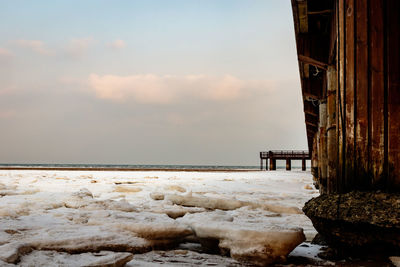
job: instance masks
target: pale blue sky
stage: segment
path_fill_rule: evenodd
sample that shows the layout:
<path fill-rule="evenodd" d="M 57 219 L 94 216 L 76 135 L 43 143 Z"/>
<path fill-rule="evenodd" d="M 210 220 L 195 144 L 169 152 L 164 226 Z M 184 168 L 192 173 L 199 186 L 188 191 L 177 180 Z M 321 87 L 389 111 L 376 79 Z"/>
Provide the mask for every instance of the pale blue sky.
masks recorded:
<path fill-rule="evenodd" d="M 306 149 L 306 140 L 290 2 L 279 0 L 209 0 L 75 1 L 0 1 L 0 121 L 2 125 L 0 135 L 0 163 L 117 163 L 140 164 L 197 164 L 258 165 L 258 151 L 265 149 Z"/>

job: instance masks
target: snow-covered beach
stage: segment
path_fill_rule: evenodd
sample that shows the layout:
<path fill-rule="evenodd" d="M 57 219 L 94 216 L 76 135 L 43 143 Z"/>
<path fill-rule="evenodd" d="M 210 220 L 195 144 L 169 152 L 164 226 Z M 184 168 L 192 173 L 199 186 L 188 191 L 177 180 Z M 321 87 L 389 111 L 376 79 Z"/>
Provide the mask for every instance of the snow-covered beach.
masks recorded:
<path fill-rule="evenodd" d="M 95 171 L 68 171 L 2 170 L 0 176 L 0 265 L 46 266 L 157 266 L 162 263 L 173 266 L 202 265 L 239 266 L 244 263 L 262 265 L 283 260 L 282 256 L 288 253 L 305 239 L 311 240 L 316 233 L 309 219 L 300 211 L 306 201 L 318 195 L 312 183 L 312 177 L 309 172 L 293 171 L 206 172 L 150 171 L 121 172 Z M 293 253 L 302 254 L 301 249 L 296 249 Z M 218 251 L 222 256 L 209 254 Z"/>

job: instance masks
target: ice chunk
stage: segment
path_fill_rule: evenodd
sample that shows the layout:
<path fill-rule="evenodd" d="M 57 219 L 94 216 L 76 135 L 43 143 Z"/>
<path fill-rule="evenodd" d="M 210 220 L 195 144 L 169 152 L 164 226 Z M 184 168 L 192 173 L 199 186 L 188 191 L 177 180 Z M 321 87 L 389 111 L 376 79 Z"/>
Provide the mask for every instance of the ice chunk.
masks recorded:
<path fill-rule="evenodd" d="M 156 208 L 152 208 L 150 212 L 167 214 L 169 218 L 175 219 L 181 217 L 182 217 L 187 213 L 192 213 L 203 212 L 207 211 L 203 208 L 191 207 L 184 207 L 176 205 L 172 205 L 174 206 L 163 206 Z"/>
<path fill-rule="evenodd" d="M 28 253 L 32 250 L 29 244 L 18 242 L 14 242 L 16 243 L 10 243 L 0 246 L 0 260 L 1 260 L 8 263 L 14 263 L 18 262 L 21 255 Z"/>
<path fill-rule="evenodd" d="M 115 192 L 126 193 L 136 193 L 142 191 L 142 188 L 134 186 L 127 186 L 117 185 L 119 186 L 115 186 L 113 191 Z"/>
<path fill-rule="evenodd" d="M 150 192 L 150 197 L 154 200 L 164 200 L 165 195 L 163 193 L 153 192 L 151 194 Z"/>
<path fill-rule="evenodd" d="M 73 253 L 96 252 L 101 250 L 122 251 L 136 253 L 142 253 L 150 250 L 153 244 L 147 240 L 133 235 L 123 231 L 114 232 L 106 227 L 81 225 L 66 225 L 51 229 L 46 228 L 35 231 L 35 236 L 27 240 L 35 250 L 53 250 L 61 252 Z"/>
<path fill-rule="evenodd" d="M 67 253 L 52 251 L 34 251 L 29 254 L 22 257 L 19 266 L 44 266 L 48 267 L 71 266 L 81 266 L 100 267 L 106 266 L 121 267 L 131 260 L 133 256 L 131 253 L 121 252 L 102 251 L 95 253 L 67 254 Z"/>
<path fill-rule="evenodd" d="M 301 228 L 293 228 L 285 227 L 271 223 L 268 218 L 261 218 L 256 221 L 248 220 L 244 218 L 234 216 L 233 219 L 220 211 L 213 216 L 204 213 L 188 214 L 177 220 L 189 225 L 193 230 L 197 237 L 206 240 L 217 240 L 221 253 L 226 253 L 230 254 L 232 258 L 244 263 L 249 263 L 262 266 L 278 262 L 283 262 L 288 254 L 298 245 L 306 239 Z M 212 245 L 216 242 L 208 242 Z"/>
<path fill-rule="evenodd" d="M 86 188 L 83 188 L 81 189 L 77 192 L 72 193 L 72 196 L 80 198 L 84 198 L 86 197 L 93 198 L 93 194 Z"/>
<path fill-rule="evenodd" d="M 185 195 L 167 195 L 166 199 L 170 201 L 175 204 L 184 206 L 193 207 L 200 207 L 208 209 L 233 210 L 242 207 L 246 205 L 244 202 L 232 199 L 222 199 L 206 197 L 198 196 L 194 196 L 190 193 Z"/>
<path fill-rule="evenodd" d="M 152 251 L 144 254 L 134 255 L 133 260 L 127 263 L 126 267 L 162 267 L 189 266 L 217 266 L 238 267 L 243 265 L 233 259 L 217 255 L 213 255 L 201 253 L 185 250 L 172 250 L 170 251 Z"/>
<path fill-rule="evenodd" d="M 177 191 L 182 193 L 186 192 L 186 189 L 180 186 L 176 185 L 169 185 L 168 187 L 167 185 L 165 189 L 171 191 Z"/>
<path fill-rule="evenodd" d="M 233 210 L 246 206 L 254 208 L 262 208 L 269 211 L 279 213 L 298 214 L 302 214 L 302 212 L 299 208 L 295 207 L 290 207 L 279 205 L 273 204 L 252 202 L 242 201 L 234 199 L 229 199 L 208 197 L 200 196 L 194 196 L 190 193 L 184 195 L 167 195 L 165 198 L 175 204 L 184 206 L 193 207 L 200 207 L 208 209 Z"/>
<path fill-rule="evenodd" d="M 390 260 L 394 266 L 399 267 L 400 267 L 400 257 L 396 256 L 391 256 L 393 257 L 389 257 Z"/>
<path fill-rule="evenodd" d="M 95 210 L 117 210 L 124 211 L 128 212 L 137 211 L 136 207 L 131 204 L 125 200 L 116 201 L 108 199 L 104 200 L 98 200 L 94 199 L 92 193 L 86 189 L 81 189 L 80 191 L 72 193 L 69 197 L 68 194 L 63 200 L 65 207 L 70 208 L 76 209 Z"/>
<path fill-rule="evenodd" d="M 164 214 L 160 214 L 147 212 L 141 212 L 136 214 L 126 213 L 112 213 L 110 217 L 97 219 L 91 218 L 87 224 L 96 225 L 102 225 L 106 224 L 114 230 L 121 230 L 133 233 L 137 236 L 150 240 L 166 240 L 170 242 L 184 238 L 184 237 L 192 234 L 191 230 L 186 224 L 181 224 Z"/>

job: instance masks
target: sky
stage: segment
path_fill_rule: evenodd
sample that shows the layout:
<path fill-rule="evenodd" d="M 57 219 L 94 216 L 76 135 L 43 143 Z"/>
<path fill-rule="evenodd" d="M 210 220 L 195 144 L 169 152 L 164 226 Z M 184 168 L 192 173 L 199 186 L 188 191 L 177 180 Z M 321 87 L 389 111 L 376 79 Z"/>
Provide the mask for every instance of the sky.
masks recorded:
<path fill-rule="evenodd" d="M 144 0 L 121 1 L 90 0 L 80 1 L 62 0 L 56 1 L 0 0 L 0 163 L 167 164 L 210 165 L 259 165 L 259 151 L 274 149 L 307 149 L 306 136 L 297 61 L 293 20 L 289 0 Z"/>

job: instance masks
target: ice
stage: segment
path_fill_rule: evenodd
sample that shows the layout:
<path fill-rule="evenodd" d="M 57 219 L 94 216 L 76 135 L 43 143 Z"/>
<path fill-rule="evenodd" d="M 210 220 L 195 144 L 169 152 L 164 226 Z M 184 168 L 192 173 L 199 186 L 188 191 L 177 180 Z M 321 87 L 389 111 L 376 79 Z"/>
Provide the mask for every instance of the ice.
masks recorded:
<path fill-rule="evenodd" d="M 150 197 L 154 200 L 164 200 L 165 196 L 163 193 L 156 192 L 152 192 L 151 194 L 150 192 Z"/>
<path fill-rule="evenodd" d="M 134 255 L 133 260 L 127 263 L 126 267 L 162 267 L 189 266 L 215 266 L 238 267 L 244 265 L 230 258 L 217 255 L 213 255 L 186 250 L 172 250 L 170 251 L 154 251 L 143 254 L 138 255 Z"/>
<path fill-rule="evenodd" d="M 122 186 L 118 185 L 120 186 L 115 186 L 113 191 L 115 192 L 128 193 L 136 193 L 141 191 L 143 190 L 139 187 L 135 186 Z"/>
<path fill-rule="evenodd" d="M 19 263 L 20 266 L 35 266 L 58 267 L 84 266 L 91 267 L 102 267 L 106 266 L 119 267 L 125 266 L 127 262 L 128 262 L 133 258 L 133 254 L 129 253 L 114 252 L 106 251 L 101 251 L 96 253 L 92 253 L 70 254 L 61 252 L 51 251 L 34 251 L 28 255 L 21 257 L 21 261 Z"/>
<path fill-rule="evenodd" d="M 303 212 L 298 208 L 296 207 L 287 207 L 278 205 L 268 204 L 264 204 L 252 202 L 241 201 L 234 199 L 228 199 L 208 197 L 198 196 L 193 196 L 190 191 L 187 195 L 167 195 L 166 199 L 170 201 L 175 204 L 184 206 L 193 207 L 198 207 L 215 210 L 213 209 L 228 210 L 234 210 L 245 206 L 249 206 L 255 208 L 262 208 L 274 212 L 300 214 Z"/>
<path fill-rule="evenodd" d="M 389 258 L 393 265 L 397 267 L 400 267 L 400 257 L 396 256 L 393 256 Z"/>
<path fill-rule="evenodd" d="M 204 213 L 188 214 L 178 220 L 190 226 L 198 238 L 208 241 L 208 243 L 213 244 L 212 240 L 218 240 L 218 248 L 223 254 L 227 254 L 238 261 L 262 266 L 276 262 L 284 262 L 285 258 L 294 248 L 306 239 L 301 228 L 294 228 L 284 227 L 272 221 L 267 217 L 261 217 L 256 219 L 244 217 L 242 212 L 233 212 L 215 211 L 208 213 Z"/>
<path fill-rule="evenodd" d="M 186 195 L 168 195 L 166 199 L 173 203 L 179 205 L 191 207 L 200 207 L 208 209 L 212 209 L 231 210 L 239 208 L 247 204 L 244 202 L 232 199 L 221 199 L 208 197 L 194 196 L 190 193 Z"/>
<path fill-rule="evenodd" d="M 173 266 L 180 265 L 212 265 L 235 266 L 248 263 L 262 265 L 283 260 L 290 251 L 304 239 L 302 228 L 307 238 L 312 238 L 315 233 L 311 223 L 300 209 L 307 200 L 319 193 L 313 188 L 311 174 L 302 172 L 165 172 L 161 171 L 149 172 L 55 171 L 0 171 L 0 266 L 14 266 L 13 261 L 22 266 L 117 266 L 128 261 L 127 266 L 155 266 L 159 263 Z M 204 251 L 191 251 L 187 249 L 179 250 L 174 249 L 186 242 L 202 247 Z M 209 255 L 206 251 L 224 255 Z M 155 249 L 166 250 L 149 252 Z"/>
<path fill-rule="evenodd" d="M 0 246 L 0 260 L 1 260 L 8 263 L 17 263 L 22 255 L 31 252 L 32 249 L 31 249 L 30 245 L 25 243 L 16 242 L 14 243 L 10 243 Z"/>
<path fill-rule="evenodd" d="M 176 185 L 168 185 L 170 186 L 166 186 L 165 189 L 169 191 L 177 191 L 182 193 L 186 192 L 186 189 L 180 186 Z"/>
<path fill-rule="evenodd" d="M 146 212 L 141 212 L 140 214 L 128 213 L 114 213 L 104 218 L 89 219 L 88 224 L 95 225 L 102 225 L 107 224 L 115 230 L 122 230 L 134 233 L 136 235 L 149 240 L 176 240 L 192 234 L 191 229 L 185 225 L 181 224 L 167 216 L 166 214 L 162 214 Z"/>
<path fill-rule="evenodd" d="M 328 261 L 322 259 L 317 255 L 323 251 L 321 250 L 323 247 L 319 245 L 307 243 L 303 243 L 295 248 L 289 255 L 289 257 L 294 257 L 294 258 L 298 257 L 302 257 L 302 258 L 307 260 L 307 261 L 319 266 L 321 266 L 336 265 L 332 262 Z"/>

